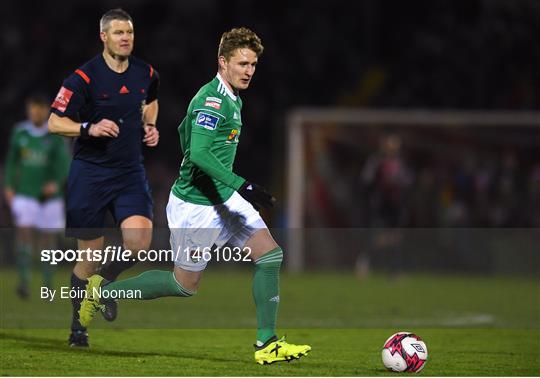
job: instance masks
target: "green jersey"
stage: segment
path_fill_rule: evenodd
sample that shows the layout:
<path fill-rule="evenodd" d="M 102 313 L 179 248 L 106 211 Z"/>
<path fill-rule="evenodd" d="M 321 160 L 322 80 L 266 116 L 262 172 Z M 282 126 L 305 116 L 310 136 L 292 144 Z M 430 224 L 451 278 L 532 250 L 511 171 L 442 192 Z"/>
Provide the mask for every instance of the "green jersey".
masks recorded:
<path fill-rule="evenodd" d="M 62 137 L 48 133 L 47 125 L 37 127 L 28 121 L 19 123 L 12 133 L 6 161 L 5 174 L 5 186 L 14 190 L 18 194 L 41 199 L 44 184 L 52 181 L 56 182 L 61 190 L 67 175 L 70 159 L 67 148 Z M 55 196 L 62 196 L 60 190 Z"/>
<path fill-rule="evenodd" d="M 221 204 L 231 197 L 233 193 L 241 187 L 245 180 L 232 171 L 242 126 L 241 117 L 242 100 L 230 91 L 219 74 L 213 80 L 202 87 L 190 102 L 186 116 L 179 126 L 180 142 L 184 157 L 179 172 L 179 177 L 175 182 L 172 188 L 173 194 L 185 201 L 197 204 L 208 205 Z"/>

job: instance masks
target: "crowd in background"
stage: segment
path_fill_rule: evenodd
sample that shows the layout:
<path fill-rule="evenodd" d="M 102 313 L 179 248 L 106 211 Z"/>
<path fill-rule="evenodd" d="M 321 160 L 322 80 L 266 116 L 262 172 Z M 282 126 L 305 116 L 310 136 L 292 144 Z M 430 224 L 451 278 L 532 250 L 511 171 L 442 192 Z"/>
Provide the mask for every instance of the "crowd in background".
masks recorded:
<path fill-rule="evenodd" d="M 333 128 L 331 140 L 322 143 L 308 139 L 308 155 L 315 163 L 307 165 L 306 215 L 307 225 L 313 227 L 409 228 L 456 227 L 492 228 L 503 227 L 540 227 L 540 162 L 537 151 L 540 147 L 540 130 L 533 128 L 496 127 L 490 128 L 485 126 L 461 128 L 459 132 L 451 129 L 437 130 L 437 124 L 429 127 L 402 127 L 389 132 L 379 126 Z M 518 145 L 519 139 L 530 142 Z M 523 137 L 517 139 L 511 137 L 518 134 Z"/>
<path fill-rule="evenodd" d="M 134 18 L 136 35 L 135 54 L 153 65 L 161 74 L 159 129 L 163 138 L 155 151 L 147 151 L 147 169 L 153 188 L 157 226 L 165 226 L 164 210 L 169 190 L 181 161 L 177 129 L 192 95 L 215 74 L 217 45 L 222 32 L 236 26 L 248 26 L 259 34 L 265 46 L 251 89 L 242 94 L 245 131 L 242 136 L 235 168 L 242 175 L 271 189 L 281 201 L 275 215 L 284 210 L 284 179 L 285 115 L 294 106 L 352 106 L 359 107 L 495 109 L 538 109 L 540 105 L 540 52 L 535 43 L 540 31 L 540 2 L 532 0 L 424 0 L 401 2 L 382 0 L 315 2 L 305 0 L 282 2 L 257 2 L 245 0 L 149 1 L 128 1 L 123 6 Z M 61 85 L 62 79 L 101 50 L 98 34 L 98 21 L 102 13 L 120 3 L 103 0 L 36 3 L 31 8 L 23 2 L 7 2 L 0 15 L 0 40 L 1 72 L 0 113 L 3 117 L 0 132 L 0 150 L 5 151 L 12 125 L 23 117 L 25 96 L 37 91 L 45 92 L 52 98 Z M 464 162 L 445 182 L 453 181 L 451 194 L 445 185 L 433 189 L 434 172 L 425 167 L 417 171 L 407 179 L 407 225 L 459 225 L 504 226 L 538 225 L 540 220 L 527 218 L 523 208 L 539 208 L 540 162 L 529 161 L 526 173 L 514 168 L 520 155 L 509 152 L 492 162 Z M 447 207 L 441 219 L 415 203 L 425 203 L 431 199 Z M 372 205 L 364 206 L 367 212 L 360 223 L 368 225 L 382 215 L 373 215 L 373 211 L 387 211 Z M 366 177 L 358 179 L 371 201 L 378 186 L 366 181 Z M 486 210 L 486 198 L 496 198 L 499 208 Z M 9 226 L 9 216 L 3 204 L 0 225 Z"/>

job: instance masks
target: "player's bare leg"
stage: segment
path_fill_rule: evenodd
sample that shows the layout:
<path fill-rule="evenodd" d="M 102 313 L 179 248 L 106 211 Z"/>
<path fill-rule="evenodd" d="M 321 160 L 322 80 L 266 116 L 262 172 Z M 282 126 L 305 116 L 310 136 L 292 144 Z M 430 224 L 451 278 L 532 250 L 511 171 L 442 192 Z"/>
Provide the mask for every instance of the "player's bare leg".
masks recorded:
<path fill-rule="evenodd" d="M 143 216 L 136 215 L 127 218 L 123 220 L 120 226 L 122 231 L 123 243 L 125 248 L 135 252 L 148 250 L 152 239 L 152 229 L 153 225 L 151 220 Z"/>
<path fill-rule="evenodd" d="M 109 281 L 115 281 L 120 273 L 134 266 L 138 261 L 137 259 L 142 251 L 147 251 L 150 245 L 152 237 L 152 221 L 144 216 L 135 215 L 127 218 L 120 224 L 123 240 L 123 249 L 132 251 L 132 255 L 130 255 L 128 261 L 111 261 L 101 269 L 100 275 Z"/>
<path fill-rule="evenodd" d="M 73 270 L 73 273 L 80 279 L 86 279 L 97 272 L 101 261 L 92 261 L 92 256 L 88 256 L 87 254 L 82 254 L 81 257 L 83 261 L 77 261 Z M 78 239 L 77 242 L 79 250 L 88 250 L 92 251 L 97 250 L 103 250 L 104 240 L 104 236 L 96 239 L 90 240 L 84 240 Z"/>
<path fill-rule="evenodd" d="M 107 265 L 103 266 L 99 274 L 107 281 L 115 281 L 121 273 L 137 264 L 141 253 L 147 251 L 150 246 L 152 237 L 152 221 L 144 216 L 134 215 L 123 220 L 120 226 L 122 231 L 123 245 L 124 250 L 130 250 L 132 252 L 127 261 L 110 261 Z M 102 314 L 106 321 L 114 321 L 117 316 L 117 301 L 106 302 L 105 309 Z"/>
<path fill-rule="evenodd" d="M 128 261 L 111 261 L 101 269 L 99 274 L 109 281 L 115 281 L 120 273 L 134 266 L 138 261 L 137 259 L 142 252 L 147 251 L 151 243 L 152 235 L 152 221 L 144 216 L 137 215 L 131 216 L 122 221 L 120 226 L 122 231 L 123 245 L 123 249 L 132 251 L 132 255 L 130 255 Z"/>
<path fill-rule="evenodd" d="M 203 273 L 203 271 L 198 272 L 194 272 L 188 271 L 179 267 L 175 266 L 174 271 L 174 277 L 176 280 L 182 287 L 191 292 L 196 293 L 198 290 Z"/>
<path fill-rule="evenodd" d="M 273 238 L 268 229 L 260 229 L 251 236 L 246 243 L 245 248 L 246 250 L 250 250 L 252 260 L 257 260 L 270 251 L 279 247 Z"/>

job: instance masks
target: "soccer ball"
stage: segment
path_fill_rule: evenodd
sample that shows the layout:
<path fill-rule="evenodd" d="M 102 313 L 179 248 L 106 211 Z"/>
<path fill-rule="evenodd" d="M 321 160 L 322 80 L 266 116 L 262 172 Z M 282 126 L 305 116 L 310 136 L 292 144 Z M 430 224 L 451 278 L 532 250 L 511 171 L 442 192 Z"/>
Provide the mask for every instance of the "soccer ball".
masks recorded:
<path fill-rule="evenodd" d="M 400 372 L 418 372 L 422 370 L 426 363 L 428 355 L 427 347 L 424 341 L 416 335 L 409 332 L 398 332 L 388 338 L 384 344 L 382 351 L 382 360 L 385 367 L 389 370 Z"/>

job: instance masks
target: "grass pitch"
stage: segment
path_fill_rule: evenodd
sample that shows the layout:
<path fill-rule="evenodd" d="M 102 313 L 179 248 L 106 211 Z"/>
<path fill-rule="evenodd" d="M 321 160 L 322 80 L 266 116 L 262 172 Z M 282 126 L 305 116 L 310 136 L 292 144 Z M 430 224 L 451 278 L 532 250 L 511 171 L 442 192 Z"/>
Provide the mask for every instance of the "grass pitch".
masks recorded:
<path fill-rule="evenodd" d="M 251 271 L 208 270 L 198 296 L 191 298 L 167 298 L 150 301 L 125 301 L 121 303 L 119 317 L 113 324 L 97 318 L 90 331 L 90 350 L 74 350 L 67 346 L 70 307 L 68 298 L 49 302 L 39 299 L 39 275 L 35 277 L 31 301 L 23 302 L 13 295 L 16 273 L 4 269 L 0 273 L 0 375 L 155 376 L 354 376 L 394 375 L 383 368 L 380 357 L 380 348 L 387 337 L 400 330 L 415 332 L 427 342 L 430 358 L 421 375 L 438 376 L 540 376 L 540 283 L 539 279 L 498 278 L 467 276 L 409 275 L 394 281 L 379 275 L 361 281 L 348 273 L 314 273 L 295 276 L 283 274 L 278 334 L 286 334 L 289 342 L 310 344 L 313 350 L 306 358 L 288 363 L 260 366 L 253 363 L 253 347 L 255 322 L 254 307 L 251 300 Z M 68 270 L 57 273 L 57 283 L 68 282 Z M 127 272 L 123 276 L 131 276 L 136 272 Z"/>

